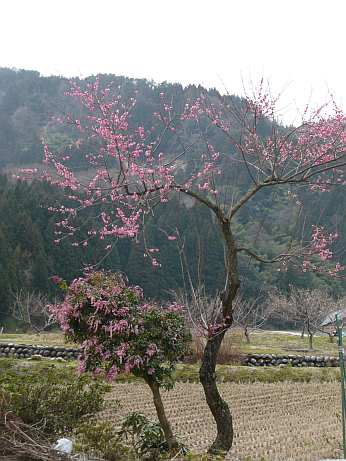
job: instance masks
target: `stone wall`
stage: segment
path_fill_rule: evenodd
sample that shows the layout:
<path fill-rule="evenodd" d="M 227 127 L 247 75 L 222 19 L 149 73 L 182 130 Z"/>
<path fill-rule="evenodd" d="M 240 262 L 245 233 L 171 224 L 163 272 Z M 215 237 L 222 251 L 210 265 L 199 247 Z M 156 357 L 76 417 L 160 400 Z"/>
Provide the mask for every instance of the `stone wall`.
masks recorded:
<path fill-rule="evenodd" d="M 244 365 L 253 366 L 286 366 L 288 365 L 296 367 L 338 367 L 339 365 L 337 357 L 327 356 L 293 355 L 286 355 L 264 354 L 249 354 L 244 358 L 243 363 Z"/>
<path fill-rule="evenodd" d="M 249 354 L 242 359 L 242 364 L 249 366 L 285 366 L 289 365 L 295 367 L 339 367 L 338 357 L 326 356 L 290 355 L 260 354 Z M 6 343 L 0 343 L 0 357 L 29 358 L 35 356 L 41 356 L 47 358 L 61 358 L 67 360 L 76 360 L 80 354 L 80 350 L 73 348 L 66 348 L 58 346 L 24 345 Z"/>
<path fill-rule="evenodd" d="M 6 343 L 0 343 L 0 357 L 28 358 L 35 356 L 40 356 L 48 358 L 61 358 L 67 360 L 73 360 L 77 359 L 80 353 L 79 349 L 61 347 L 59 346 L 52 346 L 30 345 L 25 345 Z"/>

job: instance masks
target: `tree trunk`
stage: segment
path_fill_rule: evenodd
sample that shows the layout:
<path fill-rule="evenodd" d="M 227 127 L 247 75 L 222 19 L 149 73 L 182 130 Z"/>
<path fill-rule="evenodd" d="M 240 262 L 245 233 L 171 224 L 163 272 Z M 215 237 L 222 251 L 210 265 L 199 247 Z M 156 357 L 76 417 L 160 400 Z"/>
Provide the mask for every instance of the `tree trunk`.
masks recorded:
<path fill-rule="evenodd" d="M 249 345 L 250 343 L 250 335 L 247 327 L 245 327 L 244 330 L 244 334 L 246 338 L 246 341 Z"/>
<path fill-rule="evenodd" d="M 307 322 L 307 326 L 306 324 L 307 330 L 307 331 L 309 342 L 309 349 L 312 350 L 313 348 L 313 333 L 310 328 L 310 322 L 308 317 Z"/>
<path fill-rule="evenodd" d="M 233 425 L 231 413 L 227 404 L 220 395 L 216 383 L 216 377 L 215 372 L 217 355 L 225 333 L 225 330 L 223 332 L 208 339 L 205 349 L 199 374 L 201 383 L 203 387 L 207 403 L 216 422 L 217 428 L 217 436 L 211 447 L 209 448 L 209 452 L 213 454 L 220 454 L 228 452 L 232 446 L 233 438 Z"/>
<path fill-rule="evenodd" d="M 224 240 L 226 277 L 225 289 L 222 295 L 222 317 L 216 320 L 220 327 L 219 331 L 209 337 L 205 347 L 199 374 L 201 383 L 203 387 L 207 403 L 215 420 L 217 428 L 217 435 L 215 440 L 209 449 L 209 453 L 223 455 L 227 453 L 232 446 L 233 438 L 233 425 L 231 412 L 227 404 L 222 398 L 217 388 L 215 371 L 217 358 L 220 347 L 225 334 L 233 322 L 232 305 L 240 285 L 237 264 L 237 250 L 231 229 L 229 220 L 221 213 L 217 216 Z"/>
<path fill-rule="evenodd" d="M 304 323 L 303 328 L 301 333 L 301 337 L 303 340 L 304 336 L 305 330 L 305 325 Z"/>
<path fill-rule="evenodd" d="M 145 379 L 148 384 L 149 385 L 153 395 L 153 399 L 156 411 L 159 421 L 164 433 L 166 441 L 170 450 L 178 448 L 178 443 L 173 433 L 169 422 L 166 416 L 164 406 L 161 397 L 160 392 L 159 385 L 155 379 L 149 376 L 145 378 Z"/>

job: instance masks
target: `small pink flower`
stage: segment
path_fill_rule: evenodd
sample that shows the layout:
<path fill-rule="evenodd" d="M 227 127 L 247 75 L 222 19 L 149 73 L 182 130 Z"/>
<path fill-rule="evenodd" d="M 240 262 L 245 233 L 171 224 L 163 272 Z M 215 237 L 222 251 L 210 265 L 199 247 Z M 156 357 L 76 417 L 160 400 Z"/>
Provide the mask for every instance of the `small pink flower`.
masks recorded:
<path fill-rule="evenodd" d="M 157 353 L 158 349 L 156 345 L 157 344 L 152 343 L 148 345 L 146 351 L 146 355 L 151 358 L 152 357 Z"/>
<path fill-rule="evenodd" d="M 60 276 L 56 275 L 55 275 L 50 278 L 51 280 L 54 284 L 58 284 L 63 280 Z"/>
<path fill-rule="evenodd" d="M 79 362 L 78 367 L 78 374 L 82 374 L 85 373 L 86 369 L 86 365 L 84 360 L 82 358 Z"/>
<path fill-rule="evenodd" d="M 110 368 L 106 375 L 106 379 L 109 381 L 111 381 L 115 379 L 118 373 L 118 369 L 115 365 Z"/>

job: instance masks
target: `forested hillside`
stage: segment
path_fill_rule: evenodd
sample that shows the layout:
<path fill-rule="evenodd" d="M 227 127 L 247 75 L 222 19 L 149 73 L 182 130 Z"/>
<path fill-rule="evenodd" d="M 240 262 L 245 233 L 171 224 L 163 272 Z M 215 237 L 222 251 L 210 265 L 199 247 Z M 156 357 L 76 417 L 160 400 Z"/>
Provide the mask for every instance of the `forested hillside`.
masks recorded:
<path fill-rule="evenodd" d="M 143 255 L 143 237 L 138 241 L 120 239 L 111 253 L 104 259 L 104 242 L 93 240 L 86 246 L 73 247 L 67 239 L 55 245 L 54 223 L 56 217 L 47 209 L 63 200 L 61 191 L 38 181 L 26 183 L 12 178 L 17 168 L 40 164 L 42 160 L 42 136 L 56 150 L 63 151 L 69 148 L 73 158 L 74 151 L 70 147 L 73 134 L 66 128 L 57 123 L 54 117 L 78 110 L 64 94 L 68 86 L 68 80 L 58 77 L 42 77 L 36 72 L 0 69 L 0 166 L 2 173 L 0 180 L 0 323 L 5 320 L 12 297 L 20 288 L 48 293 L 53 297 L 55 288 L 48 277 L 57 274 L 68 280 L 80 274 L 82 267 L 99 263 L 102 267 L 127 272 L 131 282 L 142 285 L 147 295 L 153 297 L 169 297 L 169 290 L 183 288 L 187 281 L 186 267 L 182 271 L 182 264 L 188 266 L 193 282 L 203 281 L 209 293 L 222 288 L 223 274 L 223 250 L 211 213 L 190 199 L 177 196 L 175 206 L 158 205 L 163 209 L 148 218 L 145 233 L 146 242 L 150 247 L 159 249 L 158 258 L 162 266 L 154 269 Z M 246 205 L 237 218 L 237 231 L 245 245 L 249 243 L 256 246 L 259 254 L 270 257 L 286 249 L 292 239 L 299 239 L 310 233 L 312 224 L 324 225 L 327 229 L 340 235 L 334 249 L 337 260 L 345 264 L 346 220 L 345 215 L 346 201 L 344 192 L 337 187 L 323 194 L 302 191 L 298 197 L 279 190 L 271 192 L 264 191 Z M 277 266 L 259 263 L 243 255 L 240 261 L 244 284 L 243 289 L 247 296 L 253 296 L 274 286 L 286 289 L 291 284 L 306 287 L 329 286 L 336 295 L 346 290 L 344 282 L 317 274 L 299 272 L 289 265 L 285 270 Z M 100 77 L 105 83 L 114 82 L 126 97 L 135 96 L 137 103 L 134 112 L 134 119 L 150 125 L 152 113 L 158 109 L 162 92 L 172 101 L 179 111 L 186 101 L 198 95 L 201 89 L 194 86 L 184 88 L 180 85 L 166 83 L 159 85 L 146 81 L 106 75 Z M 225 192 L 235 194 L 248 187 L 248 177 L 230 168 L 225 160 L 223 167 Z M 174 141 L 168 137 L 162 146 L 163 151 L 174 150 Z M 198 145 L 191 155 L 191 163 L 198 161 Z M 193 128 L 184 134 L 187 139 L 194 139 Z M 214 143 L 222 151 L 221 140 L 214 139 Z M 76 155 L 75 170 L 81 169 Z M 269 127 L 264 124 L 262 128 L 264 136 Z M 241 98 L 232 97 L 236 103 L 241 104 Z M 211 98 L 216 95 L 216 91 L 210 91 Z M 168 235 L 174 235 L 176 240 L 169 239 Z M 297 207 L 297 200 L 303 205 Z M 78 174 L 88 174 L 84 170 Z"/>

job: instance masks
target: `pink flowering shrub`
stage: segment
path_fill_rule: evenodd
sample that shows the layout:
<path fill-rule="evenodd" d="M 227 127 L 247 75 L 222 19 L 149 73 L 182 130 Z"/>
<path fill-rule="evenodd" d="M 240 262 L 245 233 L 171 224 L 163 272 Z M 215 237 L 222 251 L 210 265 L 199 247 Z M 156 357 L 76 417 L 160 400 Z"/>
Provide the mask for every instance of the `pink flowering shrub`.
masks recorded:
<path fill-rule="evenodd" d="M 155 380 L 159 385 L 172 386 L 172 372 L 176 363 L 187 351 L 190 335 L 186 328 L 180 306 L 175 303 L 163 307 L 151 302 L 144 302 L 141 288 L 128 285 L 126 278 L 122 274 L 99 271 L 86 274 L 83 278 L 74 279 L 66 289 L 65 300 L 51 309 L 68 339 L 81 345 L 83 351 L 79 366 L 80 372 L 91 371 L 96 375 L 104 371 L 108 380 L 115 379 L 119 373 L 132 373 L 147 380 Z"/>

